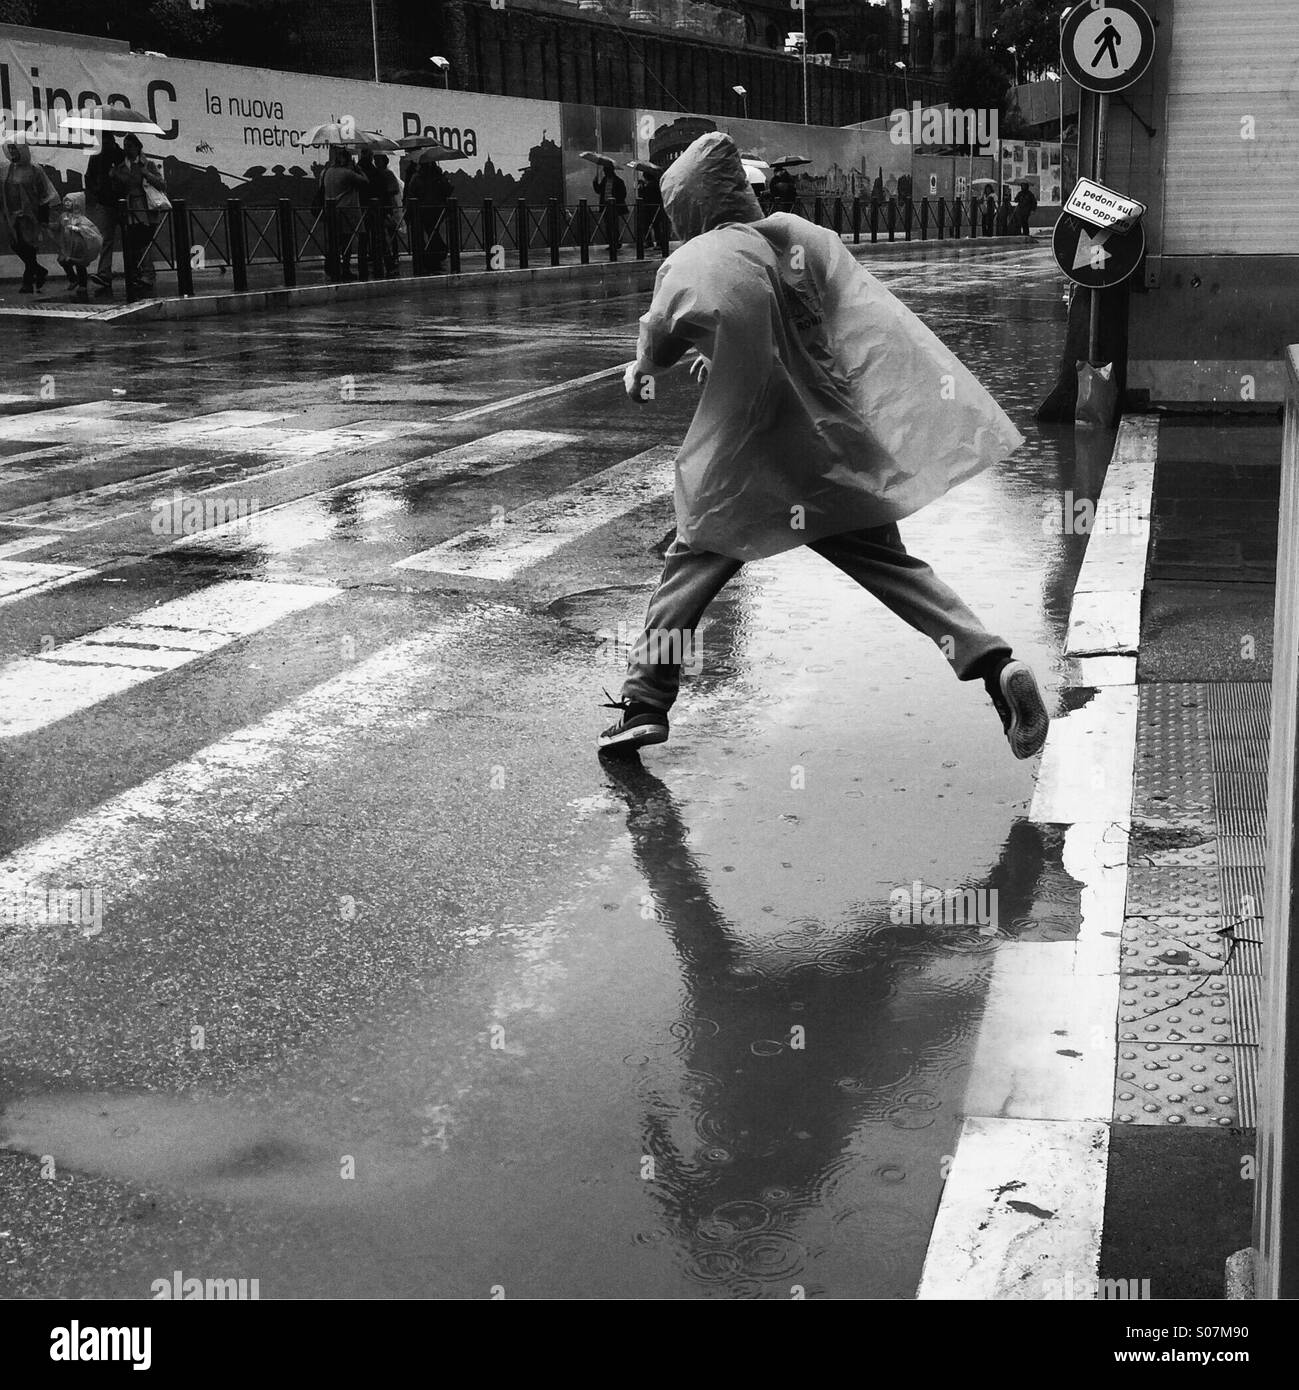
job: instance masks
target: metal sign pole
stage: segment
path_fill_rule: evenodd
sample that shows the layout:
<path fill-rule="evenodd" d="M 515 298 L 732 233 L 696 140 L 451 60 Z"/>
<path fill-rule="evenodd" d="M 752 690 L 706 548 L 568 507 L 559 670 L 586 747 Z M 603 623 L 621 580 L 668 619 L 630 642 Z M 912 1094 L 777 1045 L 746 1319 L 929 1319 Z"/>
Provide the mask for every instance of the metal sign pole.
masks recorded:
<path fill-rule="evenodd" d="M 1108 96 L 1104 94 L 1094 96 L 1094 117 L 1095 123 L 1093 147 L 1092 176 L 1097 183 L 1103 183 L 1106 148 L 1105 129 L 1108 111 Z M 1101 291 L 1093 288 L 1090 292 L 1088 361 L 1093 366 L 1099 366 L 1100 302 Z"/>

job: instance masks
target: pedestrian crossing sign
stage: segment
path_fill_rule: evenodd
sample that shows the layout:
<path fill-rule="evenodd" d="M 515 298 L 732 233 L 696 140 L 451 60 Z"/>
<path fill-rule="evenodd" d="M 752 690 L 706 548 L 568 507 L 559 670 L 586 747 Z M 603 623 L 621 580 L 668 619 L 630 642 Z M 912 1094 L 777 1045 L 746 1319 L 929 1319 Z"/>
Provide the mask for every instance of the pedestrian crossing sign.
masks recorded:
<path fill-rule="evenodd" d="M 1137 82 L 1149 66 L 1155 48 L 1155 28 L 1149 14 L 1137 0 L 1082 0 L 1067 15 L 1061 27 L 1061 62 L 1064 70 L 1081 88 L 1095 93 L 1106 94 L 1124 90 Z"/>

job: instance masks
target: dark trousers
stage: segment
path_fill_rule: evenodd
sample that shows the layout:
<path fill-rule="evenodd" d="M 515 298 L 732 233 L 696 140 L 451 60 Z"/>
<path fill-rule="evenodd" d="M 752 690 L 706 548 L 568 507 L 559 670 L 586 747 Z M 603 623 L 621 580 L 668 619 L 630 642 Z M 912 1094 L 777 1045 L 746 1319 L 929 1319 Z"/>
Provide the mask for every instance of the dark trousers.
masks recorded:
<path fill-rule="evenodd" d="M 980 676 L 989 658 L 1011 655 L 1009 644 L 987 631 L 956 593 L 923 561 L 906 553 L 896 523 L 828 537 L 809 546 L 880 600 L 901 619 L 936 642 L 962 681 Z M 663 709 L 669 709 L 678 695 L 683 663 L 700 654 L 695 633 L 709 604 L 741 567 L 741 561 L 714 553 L 693 550 L 677 538 L 666 553 L 662 576 L 648 606 L 645 629 L 631 651 L 623 696 Z"/>
<path fill-rule="evenodd" d="M 30 289 L 39 281 L 45 278 L 45 272 L 37 257 L 39 232 L 34 219 L 24 216 L 16 219 L 11 232 L 11 242 L 14 252 L 22 262 L 23 268 L 22 285 Z"/>

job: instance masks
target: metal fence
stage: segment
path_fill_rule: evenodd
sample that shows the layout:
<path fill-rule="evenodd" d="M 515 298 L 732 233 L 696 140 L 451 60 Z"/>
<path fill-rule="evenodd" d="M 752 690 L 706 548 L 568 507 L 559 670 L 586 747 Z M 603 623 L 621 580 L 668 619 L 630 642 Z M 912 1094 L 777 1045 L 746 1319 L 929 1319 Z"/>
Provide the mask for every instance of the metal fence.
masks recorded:
<path fill-rule="evenodd" d="M 461 272 L 465 261 L 488 271 L 560 264 L 566 249 L 585 265 L 594 257 L 612 262 L 668 250 L 668 225 L 661 209 L 647 204 L 607 205 L 544 203 L 461 205 L 454 199 L 443 205 L 384 209 L 377 205 L 344 207 L 331 200 L 314 210 L 283 200 L 272 206 L 250 206 L 235 198 L 218 207 L 193 208 L 178 198 L 169 209 L 146 218 L 118 204 L 117 230 L 129 285 L 151 289 L 159 267 L 174 271 L 180 296 L 194 295 L 194 273 L 214 266 L 229 269 L 235 291 L 247 289 L 249 267 L 275 265 L 284 286 L 296 286 L 300 268 L 322 269 L 329 279 L 391 277 L 406 263 L 415 275 Z M 956 239 L 1004 233 L 1006 229 L 974 200 L 930 198 L 878 201 L 856 197 L 816 197 L 785 208 L 856 243 Z"/>

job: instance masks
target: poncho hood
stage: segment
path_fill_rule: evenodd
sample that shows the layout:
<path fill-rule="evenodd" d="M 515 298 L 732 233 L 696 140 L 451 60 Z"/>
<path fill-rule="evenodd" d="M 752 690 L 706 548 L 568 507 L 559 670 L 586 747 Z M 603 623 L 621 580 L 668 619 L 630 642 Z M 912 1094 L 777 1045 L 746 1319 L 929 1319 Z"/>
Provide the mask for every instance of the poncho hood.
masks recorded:
<path fill-rule="evenodd" d="M 663 205 L 679 238 L 686 241 L 718 226 L 730 223 L 752 223 L 762 219 L 763 213 L 748 181 L 738 149 L 731 137 L 721 132 L 710 132 L 696 139 L 663 174 L 661 181 Z"/>

